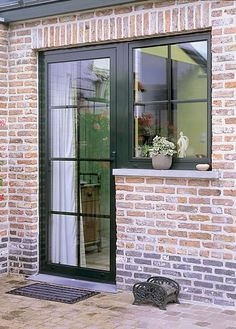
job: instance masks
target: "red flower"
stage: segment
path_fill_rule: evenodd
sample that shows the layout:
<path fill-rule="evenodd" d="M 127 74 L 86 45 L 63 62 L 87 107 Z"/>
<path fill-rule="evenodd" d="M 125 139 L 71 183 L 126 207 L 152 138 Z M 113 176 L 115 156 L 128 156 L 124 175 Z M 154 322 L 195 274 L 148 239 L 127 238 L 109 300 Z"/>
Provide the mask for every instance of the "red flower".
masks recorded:
<path fill-rule="evenodd" d="M 4 199 L 4 195 L 0 195 L 0 201 L 3 201 Z"/>

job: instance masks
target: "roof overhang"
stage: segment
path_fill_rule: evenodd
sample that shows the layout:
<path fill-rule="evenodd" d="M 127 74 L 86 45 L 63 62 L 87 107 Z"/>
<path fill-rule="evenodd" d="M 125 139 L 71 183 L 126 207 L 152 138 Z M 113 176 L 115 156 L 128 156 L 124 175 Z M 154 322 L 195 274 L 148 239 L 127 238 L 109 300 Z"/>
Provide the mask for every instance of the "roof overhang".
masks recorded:
<path fill-rule="evenodd" d="M 123 5 L 128 3 L 132 4 L 141 1 L 133 0 L 58 0 L 60 1 L 44 2 L 40 2 L 32 4 L 25 3 L 24 5 L 20 4 L 16 6 L 10 7 L 9 6 L 0 8 L 0 15 L 4 20 L 7 23 L 33 19 L 64 14 L 66 14 L 78 11 L 84 11 L 101 8 L 113 6 L 118 5 Z"/>

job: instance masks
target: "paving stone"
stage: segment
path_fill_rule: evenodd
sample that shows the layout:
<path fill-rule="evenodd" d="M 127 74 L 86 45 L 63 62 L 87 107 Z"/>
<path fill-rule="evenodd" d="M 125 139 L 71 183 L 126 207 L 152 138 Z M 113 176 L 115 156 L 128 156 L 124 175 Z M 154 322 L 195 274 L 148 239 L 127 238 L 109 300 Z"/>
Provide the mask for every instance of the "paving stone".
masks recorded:
<path fill-rule="evenodd" d="M 31 283 L 20 278 L 1 277 L 0 280 L 0 329 L 88 329 L 164 329 L 168 328 L 183 329 L 197 329 L 201 328 L 212 329 L 236 329 L 236 311 L 220 307 L 214 307 L 205 305 L 185 303 L 175 304 L 168 304 L 165 312 L 156 307 L 150 304 L 136 305 L 132 305 L 133 297 L 131 292 L 120 292 L 116 294 L 101 294 L 71 305 L 28 298 L 20 296 L 6 295 L 5 292 L 12 289 L 16 286 L 20 286 Z"/>

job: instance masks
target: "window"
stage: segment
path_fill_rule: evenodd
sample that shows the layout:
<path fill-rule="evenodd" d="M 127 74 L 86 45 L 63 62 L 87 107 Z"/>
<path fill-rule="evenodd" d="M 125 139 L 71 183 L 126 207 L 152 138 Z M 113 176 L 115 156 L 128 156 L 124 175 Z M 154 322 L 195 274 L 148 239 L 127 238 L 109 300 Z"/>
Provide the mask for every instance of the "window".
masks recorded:
<path fill-rule="evenodd" d="M 174 168 L 185 169 L 194 169 L 197 163 L 205 162 L 210 163 L 210 146 L 211 136 L 210 132 L 209 73 L 209 42 L 207 34 L 198 35 L 168 38 L 168 40 L 161 39 L 143 41 L 130 44 L 130 76 L 131 84 L 130 103 L 132 111 L 131 119 L 132 141 L 130 145 L 132 149 L 131 160 L 139 168 L 150 161 L 148 151 L 153 138 L 157 135 L 166 137 L 177 145 L 178 152 L 174 159 Z M 180 147 L 183 142 L 185 147 Z"/>

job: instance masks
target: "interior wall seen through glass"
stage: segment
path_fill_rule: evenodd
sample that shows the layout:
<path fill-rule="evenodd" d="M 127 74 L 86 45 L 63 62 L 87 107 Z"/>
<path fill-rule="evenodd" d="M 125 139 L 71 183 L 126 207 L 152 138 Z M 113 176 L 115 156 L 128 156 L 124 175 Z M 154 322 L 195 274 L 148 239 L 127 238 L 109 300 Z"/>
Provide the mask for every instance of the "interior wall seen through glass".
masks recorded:
<path fill-rule="evenodd" d="M 207 99 L 207 44 L 206 40 L 201 42 L 183 43 L 171 46 L 172 76 L 172 99 L 182 100 L 191 99 Z"/>
<path fill-rule="evenodd" d="M 195 158 L 208 156 L 207 129 L 207 53 L 207 41 L 196 41 L 169 45 L 167 46 L 147 47 L 135 49 L 133 58 L 134 64 L 134 102 L 133 141 L 134 148 L 133 153 L 135 157 L 149 157 L 153 138 L 157 135 L 165 137 L 176 144 L 177 152 L 176 157 L 183 158 Z M 183 142 L 187 147 L 186 152 L 182 153 L 179 150 Z"/>
<path fill-rule="evenodd" d="M 155 47 L 151 47 L 135 49 L 134 52 L 134 86 L 135 102 L 155 101 L 160 100 L 167 100 L 167 66 L 168 50 L 167 46 L 159 46 Z"/>

